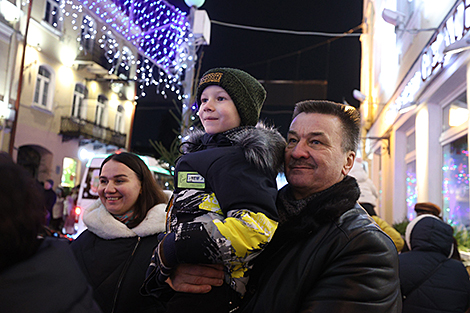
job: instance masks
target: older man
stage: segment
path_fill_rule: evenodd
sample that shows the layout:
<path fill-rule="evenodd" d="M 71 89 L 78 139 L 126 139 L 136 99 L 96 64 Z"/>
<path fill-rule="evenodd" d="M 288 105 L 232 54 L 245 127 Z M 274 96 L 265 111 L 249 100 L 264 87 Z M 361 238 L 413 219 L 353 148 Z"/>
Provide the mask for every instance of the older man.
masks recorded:
<path fill-rule="evenodd" d="M 240 312 L 358 312 L 401 312 L 401 298 L 398 274 L 398 257 L 392 241 L 357 203 L 360 191 L 355 179 L 347 175 L 353 165 L 358 144 L 360 128 L 359 113 L 351 107 L 327 101 L 303 101 L 296 105 L 287 140 L 285 155 L 285 172 L 288 184 L 279 191 L 277 202 L 280 224 L 272 240 L 261 255 L 256 259 L 247 294 L 244 299 L 244 304 Z M 180 267 L 167 282 L 174 290 L 186 292 L 205 292 L 212 285 L 218 285 L 223 275 L 209 267 L 189 265 Z"/>

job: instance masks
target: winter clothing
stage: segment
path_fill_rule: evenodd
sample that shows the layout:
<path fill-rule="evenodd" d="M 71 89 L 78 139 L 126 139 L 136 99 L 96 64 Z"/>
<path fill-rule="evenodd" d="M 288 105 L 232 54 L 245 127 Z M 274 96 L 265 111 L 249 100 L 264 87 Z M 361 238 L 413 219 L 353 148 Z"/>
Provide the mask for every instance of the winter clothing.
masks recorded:
<path fill-rule="evenodd" d="M 52 218 L 52 210 L 56 202 L 57 196 L 55 192 L 51 189 L 44 189 L 45 207 L 47 211 L 47 220 L 46 225 L 50 225 L 49 224 Z"/>
<path fill-rule="evenodd" d="M 362 162 L 356 160 L 351 170 L 348 175 L 354 177 L 357 181 L 361 193 L 358 202 L 362 204 L 363 203 L 369 203 L 375 207 L 377 203 L 378 193 L 376 188 L 373 182 L 369 177 L 363 166 Z"/>
<path fill-rule="evenodd" d="M 376 215 L 372 215 L 373 220 L 377 223 L 382 230 L 391 238 L 394 243 L 396 247 L 397 251 L 401 251 L 404 246 L 404 241 L 399 232 L 385 221 Z"/>
<path fill-rule="evenodd" d="M 164 307 L 152 297 L 145 297 L 139 294 L 139 289 L 145 278 L 145 272 L 148 266 L 152 253 L 158 243 L 157 234 L 164 231 L 166 204 L 159 204 L 150 209 L 145 218 L 139 225 L 131 229 L 114 218 L 106 209 L 99 199 L 94 204 L 84 211 L 83 219 L 88 229 L 83 232 L 71 245 L 80 266 L 87 279 L 94 289 L 94 298 L 104 312 L 124 313 L 131 312 L 165 312 Z"/>
<path fill-rule="evenodd" d="M 101 313 L 100 309 L 93 299 L 92 294 L 92 289 L 88 284 L 76 262 L 67 241 L 50 237 L 45 237 L 38 250 L 31 258 L 10 267 L 0 273 L 0 300 L 2 312 L 12 312 L 59 313 L 63 312 L 78 313 Z"/>
<path fill-rule="evenodd" d="M 378 217 L 374 209 L 376 205 L 378 197 L 378 193 L 376 188 L 373 182 L 369 177 L 363 166 L 362 160 L 357 159 L 348 175 L 354 177 L 359 185 L 360 191 L 360 196 L 358 201 L 365 210 L 371 215 L 374 220 L 385 233 L 390 236 L 394 243 L 396 247 L 397 251 L 401 251 L 404 245 L 404 241 L 400 233 L 391 226 L 384 220 Z"/>
<path fill-rule="evenodd" d="M 277 202 L 279 213 L 288 216 L 288 220 L 279 226 L 271 242 L 255 262 L 245 298 L 246 302 L 241 312 L 273 313 L 300 312 L 337 312 L 360 313 L 401 312 L 401 299 L 398 276 L 398 255 L 393 243 L 356 202 L 360 192 L 356 180 L 346 175 L 345 179 L 327 189 L 302 200 L 295 200 L 289 183 L 279 191 Z"/>
<path fill-rule="evenodd" d="M 61 233 L 64 222 L 64 214 L 63 216 L 64 210 L 64 203 L 65 199 L 61 196 L 57 196 L 57 198 L 56 202 L 53 207 L 52 212 L 52 219 L 50 223 L 50 228 Z"/>
<path fill-rule="evenodd" d="M 403 313 L 411 312 L 416 313 L 447 312 L 452 313 L 465 312 L 470 306 L 470 285 L 469 276 L 463 264 L 459 261 L 450 258 L 453 248 L 453 228 L 433 215 L 426 214 L 416 217 L 406 228 L 406 241 L 411 251 L 399 255 L 401 289 L 403 296 Z"/>
<path fill-rule="evenodd" d="M 421 214 L 431 214 L 437 216 L 439 216 L 441 212 L 441 208 L 438 206 L 432 203 L 428 202 L 422 202 L 420 203 L 416 203 L 414 209 L 416 213 Z"/>
<path fill-rule="evenodd" d="M 146 291 L 158 295 L 155 278 L 162 284 L 173 267 L 181 263 L 223 263 L 227 268 L 226 282 L 242 296 L 245 290 L 248 266 L 247 262 L 257 256 L 270 240 L 277 226 L 277 216 L 275 202 L 277 192 L 276 175 L 282 167 L 285 141 L 277 131 L 260 124 L 256 127 L 242 127 L 213 135 L 197 131 L 193 132 L 185 146 L 184 155 L 178 160 L 175 173 L 175 190 L 169 208 L 167 226 L 169 232 L 160 244 L 160 254 L 155 255 L 156 267 L 146 280 Z M 168 271 L 161 265 L 161 257 L 165 260 L 164 265 L 168 267 Z"/>
<path fill-rule="evenodd" d="M 254 126 L 257 124 L 262 106 L 266 97 L 266 92 L 263 86 L 253 77 L 242 70 L 229 68 L 215 68 L 206 72 L 201 79 L 198 86 L 196 99 L 199 106 L 201 105 L 201 94 L 205 88 L 211 85 L 216 85 L 222 87 L 229 95 L 238 111 L 241 121 L 241 126 Z"/>

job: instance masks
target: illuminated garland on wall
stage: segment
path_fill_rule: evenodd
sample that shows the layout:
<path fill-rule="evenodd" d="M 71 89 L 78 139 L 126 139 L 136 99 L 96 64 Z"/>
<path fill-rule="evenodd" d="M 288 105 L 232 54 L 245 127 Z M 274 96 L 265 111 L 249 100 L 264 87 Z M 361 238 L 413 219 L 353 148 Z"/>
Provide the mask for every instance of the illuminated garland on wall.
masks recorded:
<path fill-rule="evenodd" d="M 65 17 L 70 17 L 74 30 L 80 29 L 77 40 L 80 44 L 80 50 L 83 50 L 82 34 L 85 30 L 84 39 L 94 40 L 98 34 L 98 26 L 88 14 L 79 19 L 85 7 L 105 24 L 100 30 L 102 34 L 98 41 L 99 45 L 104 51 L 107 60 L 112 66 L 108 73 L 113 74 L 118 67 L 128 68 L 130 64 L 137 66 L 136 73 L 134 80 L 140 83 L 139 89 L 140 93 L 137 97 L 145 97 L 145 86 L 153 85 L 157 86 L 157 92 L 166 98 L 168 92 L 174 92 L 179 100 L 189 97 L 182 92 L 182 81 L 187 63 L 193 61 L 188 48 L 192 43 L 192 35 L 186 13 L 162 0 L 80 0 L 80 5 L 74 4 L 72 0 L 61 0 L 60 5 L 61 15 L 58 20 L 62 24 Z M 110 30 L 117 32 L 122 36 L 139 51 L 138 59 L 128 53 L 124 54 L 124 47 L 121 47 Z M 52 14 L 59 13 L 53 10 Z"/>

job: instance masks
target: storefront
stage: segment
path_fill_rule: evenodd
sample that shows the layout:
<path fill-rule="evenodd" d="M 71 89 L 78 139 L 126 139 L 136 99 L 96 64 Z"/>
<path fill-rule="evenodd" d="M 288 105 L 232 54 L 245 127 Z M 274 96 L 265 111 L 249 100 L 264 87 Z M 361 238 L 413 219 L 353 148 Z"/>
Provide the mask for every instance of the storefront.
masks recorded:
<path fill-rule="evenodd" d="M 468 88 L 470 71 L 470 43 L 466 43 L 470 35 L 470 5 L 465 1 L 457 1 L 453 8 L 435 31 L 416 60 L 409 69 L 390 100 L 372 124 L 364 140 L 364 154 L 369 161 L 372 179 L 378 186 L 381 192 L 377 212 L 389 221 L 398 222 L 415 218 L 414 206 L 415 202 L 434 202 L 442 208 L 444 220 L 458 229 L 461 227 L 470 228 L 468 152 L 469 108 Z"/>

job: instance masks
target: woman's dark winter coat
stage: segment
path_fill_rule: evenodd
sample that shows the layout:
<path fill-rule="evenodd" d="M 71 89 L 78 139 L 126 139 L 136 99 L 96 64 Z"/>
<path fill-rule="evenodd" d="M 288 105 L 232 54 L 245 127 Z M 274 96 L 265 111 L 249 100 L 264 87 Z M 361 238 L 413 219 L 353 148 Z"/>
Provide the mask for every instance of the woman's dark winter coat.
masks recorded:
<path fill-rule="evenodd" d="M 101 313 L 100 309 L 93 299 L 92 290 L 79 268 L 70 249 L 68 242 L 61 239 L 46 237 L 35 254 L 30 258 L 18 264 L 12 266 L 0 273 L 0 312 L 23 313 L 29 312 L 42 313 Z"/>
<path fill-rule="evenodd" d="M 165 312 L 164 307 L 153 297 L 143 297 L 138 290 L 144 281 L 146 272 L 154 249 L 158 243 L 157 235 L 165 229 L 165 210 L 166 204 L 158 204 L 149 211 L 145 219 L 136 227 L 131 229 L 114 218 L 99 201 L 86 210 L 84 214 L 84 221 L 88 228 L 72 244 L 72 249 L 85 276 L 94 289 L 94 297 L 104 313 L 112 312 L 116 313 Z"/>
<path fill-rule="evenodd" d="M 453 238 L 453 228 L 433 215 L 421 215 L 414 219 L 407 228 L 406 235 L 406 240 L 411 251 L 399 255 L 401 290 L 404 297 L 403 308 L 403 313 L 426 313 L 465 312 L 470 305 L 470 285 L 469 276 L 462 262 L 451 258 Z"/>
<path fill-rule="evenodd" d="M 271 313 L 306 312 L 322 313 L 327 312 L 368 313 L 401 313 L 401 299 L 398 276 L 398 257 L 396 249 L 392 241 L 356 202 L 359 197 L 359 188 L 354 178 L 347 176 L 344 180 L 310 198 L 301 213 L 279 226 L 271 242 L 255 262 L 245 301 L 247 302 L 242 312 Z M 277 206 L 280 214 L 287 209 L 285 203 L 281 198 L 292 198 L 288 185 L 279 191 Z"/>

